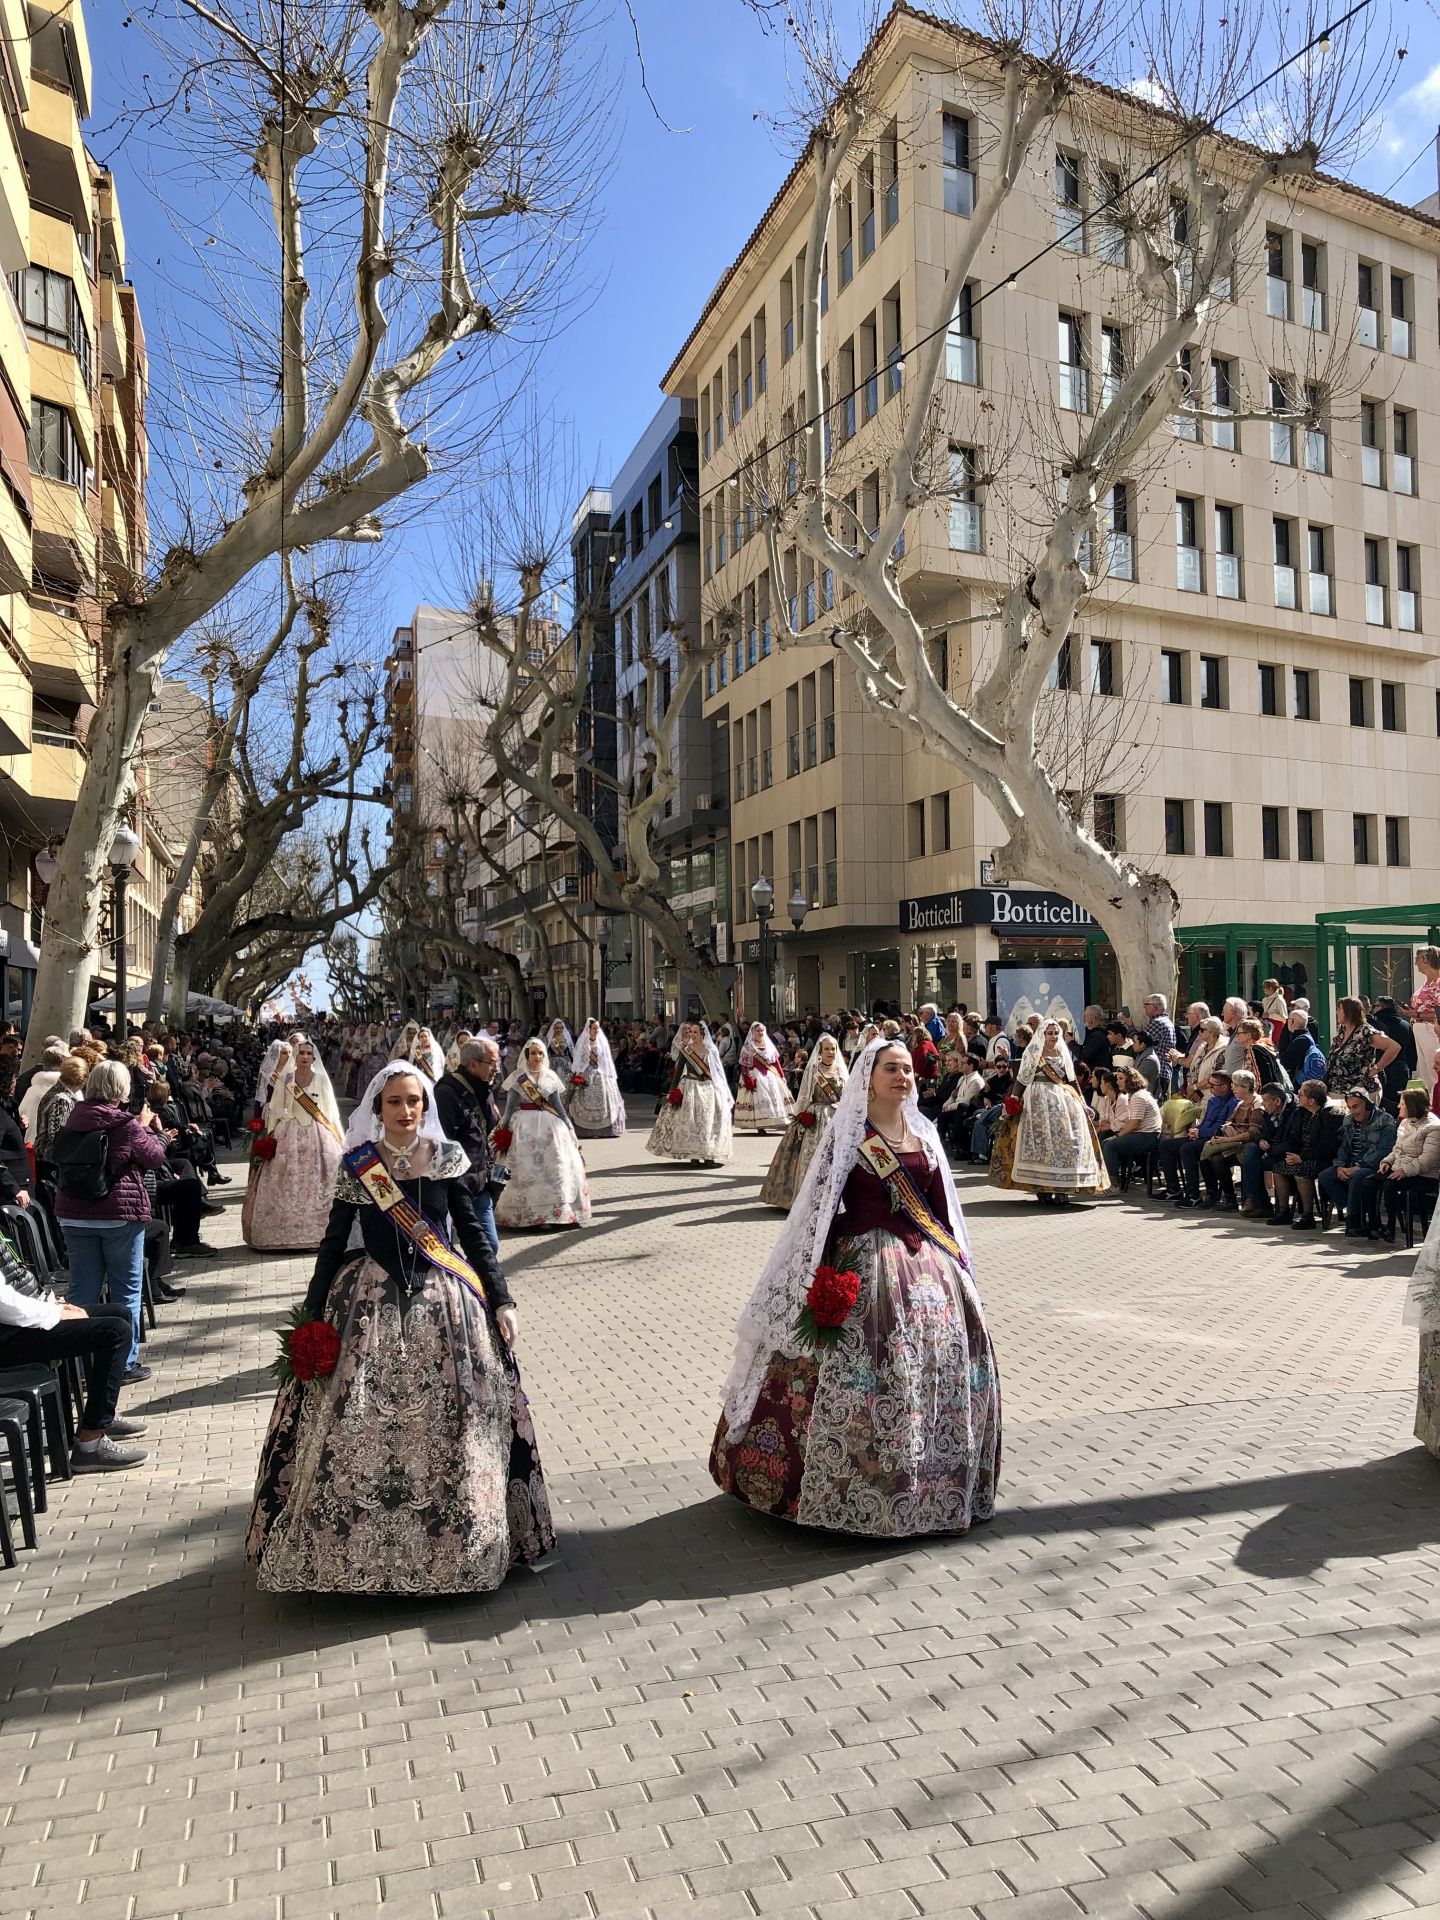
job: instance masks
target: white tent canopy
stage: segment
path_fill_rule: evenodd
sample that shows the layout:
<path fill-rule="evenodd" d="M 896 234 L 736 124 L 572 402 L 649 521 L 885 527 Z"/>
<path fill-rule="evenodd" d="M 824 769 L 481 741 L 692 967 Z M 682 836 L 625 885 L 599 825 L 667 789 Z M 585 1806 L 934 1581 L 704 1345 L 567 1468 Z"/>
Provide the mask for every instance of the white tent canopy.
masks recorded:
<path fill-rule="evenodd" d="M 192 1015 L 203 1015 L 223 1021 L 247 1018 L 244 1010 L 213 996 L 192 991 L 187 996 L 187 1014 Z M 148 1009 L 150 989 L 147 982 L 126 989 L 126 1014 L 143 1013 Z M 96 1012 L 111 1013 L 115 1007 L 115 995 L 113 991 L 93 1002 Z"/>

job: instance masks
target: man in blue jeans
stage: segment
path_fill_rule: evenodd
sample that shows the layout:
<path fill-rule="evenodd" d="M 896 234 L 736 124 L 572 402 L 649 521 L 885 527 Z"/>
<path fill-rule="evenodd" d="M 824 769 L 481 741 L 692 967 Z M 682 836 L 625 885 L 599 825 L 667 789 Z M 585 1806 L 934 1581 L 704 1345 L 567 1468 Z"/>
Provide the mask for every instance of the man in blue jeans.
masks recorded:
<path fill-rule="evenodd" d="M 477 1221 L 498 1254 L 499 1238 L 494 1216 L 494 1198 L 490 1188 L 491 1166 L 489 1136 L 498 1120 L 491 1090 L 500 1068 L 500 1052 L 494 1040 L 483 1034 L 462 1045 L 456 1069 L 447 1071 L 435 1086 L 436 1111 L 445 1134 L 464 1148 L 471 1165 L 466 1182 L 472 1194 Z"/>

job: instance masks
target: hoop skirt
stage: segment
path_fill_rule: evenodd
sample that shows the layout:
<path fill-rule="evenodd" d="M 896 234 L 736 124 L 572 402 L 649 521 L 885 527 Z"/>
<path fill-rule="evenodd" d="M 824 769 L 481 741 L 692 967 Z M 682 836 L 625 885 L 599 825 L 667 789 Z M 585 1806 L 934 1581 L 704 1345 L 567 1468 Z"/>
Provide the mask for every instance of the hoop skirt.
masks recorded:
<path fill-rule="evenodd" d="M 757 1063 L 754 1067 L 742 1067 L 733 1120 L 733 1131 L 740 1132 L 782 1131 L 794 1114 L 794 1103 L 782 1073 L 777 1069 L 766 1068 Z M 747 1086 L 747 1078 L 754 1083 Z"/>
<path fill-rule="evenodd" d="M 756 1403 L 743 1430 L 732 1436 L 722 1412 L 710 1458 L 710 1472 L 720 1488 L 748 1505 L 799 1524 L 886 1539 L 962 1531 L 993 1514 L 1000 1467 L 1002 1419 L 998 1371 L 978 1293 L 960 1261 L 903 1226 L 882 1224 L 891 1209 L 882 1181 L 860 1167 L 850 1174 L 826 1262 L 859 1275 L 860 1293 L 835 1346 L 813 1354 L 772 1351 Z M 904 1159 L 918 1185 L 930 1178 L 922 1155 Z M 847 1222 L 865 1223 L 865 1231 L 847 1231 Z"/>
<path fill-rule="evenodd" d="M 242 1240 L 256 1250 L 316 1249 L 324 1235 L 342 1147 L 323 1126 L 285 1116 L 275 1128 L 276 1153 L 269 1161 L 253 1160 L 241 1211 Z"/>
<path fill-rule="evenodd" d="M 517 1562 L 533 1563 L 554 1546 L 553 1526 L 529 1412 L 518 1374 L 483 1308 L 453 1276 L 432 1268 L 420 1290 L 406 1298 L 375 1260 L 363 1255 L 341 1269 L 329 1289 L 326 1316 L 341 1331 L 341 1361 L 330 1378 L 281 1387 L 263 1448 L 245 1553 L 265 1591 L 422 1594 L 493 1591 Z"/>
<path fill-rule="evenodd" d="M 562 1118 L 546 1109 L 520 1105 L 508 1121 L 513 1141 L 500 1160 L 512 1176 L 495 1204 L 495 1219 L 500 1228 L 531 1228 L 591 1225 L 591 1207 L 586 1169 L 574 1134 Z"/>
<path fill-rule="evenodd" d="M 687 1162 L 726 1163 L 733 1157 L 733 1133 L 727 1104 L 708 1077 L 702 1080 L 684 1073 L 678 1083 L 683 1098 L 677 1107 L 664 1100 L 646 1142 L 646 1152 Z"/>
<path fill-rule="evenodd" d="M 988 1184 L 1004 1189 L 1043 1193 L 1090 1193 L 1107 1191 L 1110 1184 L 1099 1149 L 1098 1133 L 1093 1113 L 1073 1083 L 1039 1074 L 1023 1089 L 1023 1106 L 1018 1116 L 1006 1114 L 993 1136 Z"/>
<path fill-rule="evenodd" d="M 626 1113 L 623 1099 L 615 1082 L 592 1070 L 587 1076 L 584 1087 L 571 1087 L 567 1108 L 577 1134 L 583 1138 L 608 1138 L 622 1136 L 626 1129 Z"/>

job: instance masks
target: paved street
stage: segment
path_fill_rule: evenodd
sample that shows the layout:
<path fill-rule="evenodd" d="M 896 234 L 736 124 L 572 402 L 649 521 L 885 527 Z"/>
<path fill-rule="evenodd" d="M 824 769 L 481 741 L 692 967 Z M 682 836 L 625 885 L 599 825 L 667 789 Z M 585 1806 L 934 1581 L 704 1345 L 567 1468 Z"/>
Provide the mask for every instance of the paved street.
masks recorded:
<path fill-rule="evenodd" d="M 1005 1381 L 1007 1427 L 1001 1515 L 973 1537 L 897 1546 L 809 1536 L 718 1497 L 703 1468 L 736 1315 L 779 1223 L 754 1200 L 772 1141 L 748 1142 L 718 1175 L 649 1162 L 629 1138 L 587 1145 L 598 1218 L 591 1232 L 508 1242 L 528 1379 L 562 1536 L 554 1558 L 487 1599 L 415 1604 L 270 1599 L 257 1593 L 240 1560 L 251 1478 L 269 1402 L 273 1333 L 309 1268 L 238 1249 L 238 1186 L 213 1238 L 236 1249 L 168 1313 L 150 1348 L 156 1376 L 132 1401 L 153 1416 L 153 1458 L 142 1471 L 62 1487 L 18 1576 L 2 1574 L 0 1915 L 149 1920 L 223 1912 L 237 1920 L 525 1914 L 546 1920 L 745 1920 L 756 1915 L 1073 1920 L 1074 1915 L 1349 1920 L 1440 1910 L 1440 1469 L 1410 1440 L 1412 1339 L 1399 1325 L 1405 1258 L 1118 1203 L 1062 1215 L 967 1182 L 969 1224 Z"/>

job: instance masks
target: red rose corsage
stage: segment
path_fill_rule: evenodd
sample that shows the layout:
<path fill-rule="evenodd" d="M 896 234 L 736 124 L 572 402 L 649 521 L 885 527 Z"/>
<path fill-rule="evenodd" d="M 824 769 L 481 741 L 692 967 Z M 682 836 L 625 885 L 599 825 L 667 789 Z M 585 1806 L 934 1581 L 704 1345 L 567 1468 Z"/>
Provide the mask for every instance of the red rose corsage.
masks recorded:
<path fill-rule="evenodd" d="M 317 1378 L 327 1378 L 335 1372 L 340 1355 L 341 1343 L 338 1331 L 326 1321 L 309 1318 L 303 1304 L 292 1311 L 290 1327 L 279 1331 L 280 1352 L 269 1369 L 283 1385 L 294 1379 L 306 1383 Z"/>
<path fill-rule="evenodd" d="M 671 1089 L 667 1096 L 668 1104 L 675 1109 L 683 1104 L 683 1090 L 678 1086 Z"/>
<path fill-rule="evenodd" d="M 1010 1117 L 1018 1116 L 1022 1110 L 1023 1103 L 1020 1097 L 1014 1094 L 1005 1096 L 1003 1103 L 1003 1109 L 1005 1114 Z"/>
<path fill-rule="evenodd" d="M 818 1267 L 793 1328 L 794 1335 L 801 1345 L 813 1351 L 830 1348 L 838 1343 L 845 1321 L 854 1307 L 860 1290 L 860 1279 L 856 1272 L 822 1265 Z"/>
<path fill-rule="evenodd" d="M 754 1091 L 756 1083 L 756 1075 L 752 1072 L 747 1070 L 741 1076 L 743 1085 L 746 1090 Z"/>
<path fill-rule="evenodd" d="M 582 1074 L 572 1074 L 570 1077 L 570 1085 L 574 1088 L 582 1088 L 587 1084 L 586 1077 Z"/>
<path fill-rule="evenodd" d="M 805 1110 L 798 1113 L 796 1117 L 801 1125 L 807 1129 L 815 1128 L 816 1123 L 816 1116 L 814 1112 L 809 1110 Z"/>
<path fill-rule="evenodd" d="M 491 1143 L 497 1152 L 502 1154 L 508 1151 L 513 1143 L 513 1131 L 507 1126 L 497 1126 L 491 1136 Z"/>
<path fill-rule="evenodd" d="M 247 1122 L 247 1130 L 252 1134 L 258 1134 L 264 1132 L 264 1120 L 258 1116 L 252 1116 Z"/>
<path fill-rule="evenodd" d="M 253 1136 L 251 1146 L 251 1159 L 261 1161 L 269 1161 L 275 1158 L 277 1147 L 277 1137 L 262 1132 Z"/>

